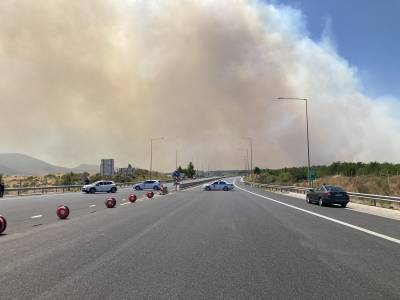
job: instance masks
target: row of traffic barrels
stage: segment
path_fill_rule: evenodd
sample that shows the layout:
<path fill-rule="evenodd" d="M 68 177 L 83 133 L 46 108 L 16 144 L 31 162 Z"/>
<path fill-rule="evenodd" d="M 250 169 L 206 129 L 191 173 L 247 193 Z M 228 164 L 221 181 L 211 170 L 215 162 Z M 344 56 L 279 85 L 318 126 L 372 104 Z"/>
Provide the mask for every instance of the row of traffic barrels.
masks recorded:
<path fill-rule="evenodd" d="M 69 207 L 65 205 L 59 205 L 56 210 L 56 214 L 58 218 L 63 220 L 68 218 L 70 211 Z M 117 202 L 115 198 L 111 197 L 110 197 L 105 200 L 105 204 L 107 208 L 113 208 L 116 206 Z M 0 215 L 0 234 L 1 234 L 6 230 L 7 226 L 7 221 L 4 216 Z M 137 199 L 137 197 L 135 194 L 131 194 L 128 198 L 131 203 L 135 203 Z M 154 197 L 154 192 L 151 191 L 146 193 L 146 196 L 150 199 Z"/>

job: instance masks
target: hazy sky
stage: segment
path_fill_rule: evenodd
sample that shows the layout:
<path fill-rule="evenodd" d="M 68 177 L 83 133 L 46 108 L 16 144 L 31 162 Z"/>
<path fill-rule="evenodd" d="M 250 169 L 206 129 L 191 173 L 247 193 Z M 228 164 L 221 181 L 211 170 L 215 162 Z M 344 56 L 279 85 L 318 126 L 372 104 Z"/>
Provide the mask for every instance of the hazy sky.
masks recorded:
<path fill-rule="evenodd" d="M 311 157 L 313 163 L 318 164 L 341 160 L 352 161 L 357 160 L 400 161 L 400 139 L 399 102 L 389 80 L 382 79 L 371 92 L 364 87 L 364 69 L 375 74 L 372 64 L 363 64 L 367 56 L 356 56 L 361 60 L 354 62 L 351 54 L 343 50 L 360 37 L 354 30 L 354 39 L 344 38 L 337 26 L 336 10 L 321 10 L 321 16 L 308 12 L 306 3 L 283 5 L 272 2 L 244 0 L 142 0 L 134 1 L 2 0 L 0 4 L 0 73 L 1 129 L 0 152 L 21 152 L 64 166 L 72 166 L 82 163 L 98 163 L 101 158 L 115 158 L 117 165 L 131 164 L 149 168 L 150 138 L 164 136 L 164 140 L 154 141 L 154 169 L 171 170 L 175 165 L 175 151 L 179 149 L 179 163 L 186 164 L 190 159 L 206 168 L 239 168 L 243 166 L 243 153 L 237 149 L 247 146 L 244 136 L 252 137 L 254 144 L 254 164 L 265 168 L 306 164 L 304 103 L 272 101 L 279 96 L 309 97 Z M 326 15 L 330 18 L 321 34 L 313 24 Z M 384 53 L 375 54 L 376 61 L 385 61 Z M 392 37 L 394 43 L 399 43 L 397 35 Z M 349 33 L 353 25 L 348 23 Z"/>

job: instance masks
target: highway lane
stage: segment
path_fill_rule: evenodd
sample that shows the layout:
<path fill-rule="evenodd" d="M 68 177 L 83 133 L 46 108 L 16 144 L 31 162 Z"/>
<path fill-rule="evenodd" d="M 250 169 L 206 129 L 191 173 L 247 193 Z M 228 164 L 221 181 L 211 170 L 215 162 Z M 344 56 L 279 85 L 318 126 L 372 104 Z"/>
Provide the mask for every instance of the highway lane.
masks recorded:
<path fill-rule="evenodd" d="M 106 198 L 111 197 L 117 198 L 117 206 L 124 202 L 128 202 L 128 198 L 130 194 L 135 194 L 139 197 L 144 197 L 147 191 L 137 191 L 130 187 L 118 189 L 117 193 L 104 193 L 88 194 L 80 192 L 46 194 L 44 195 L 36 195 L 17 197 L 11 197 L 0 199 L 0 214 L 7 218 L 8 226 L 6 233 L 10 234 L 27 230 L 33 227 L 56 222 L 58 221 L 55 211 L 59 205 L 67 205 L 70 209 L 70 216 L 71 218 L 83 215 L 97 211 L 107 209 L 104 203 Z M 172 183 L 165 184 L 171 192 L 173 188 Z"/>
<path fill-rule="evenodd" d="M 46 224 L 53 223 L 58 221 L 55 211 L 59 205 L 67 205 L 70 209 L 70 214 L 71 218 L 87 214 L 99 210 L 106 209 L 104 202 L 107 197 L 115 197 L 118 201 L 117 205 L 122 202 L 122 199 L 128 200 L 129 194 L 134 193 L 139 197 L 143 196 L 145 192 L 141 191 L 133 191 L 132 188 L 122 188 L 116 194 L 102 193 L 93 194 L 75 193 L 54 194 L 39 196 L 31 196 L 15 198 L 9 198 L 5 199 L 0 202 L 0 214 L 6 217 L 8 223 L 7 234 L 28 230 L 33 226 L 37 226 L 41 224 Z"/>
<path fill-rule="evenodd" d="M 311 299 L 334 298 L 371 299 L 398 299 L 400 295 L 400 248 L 398 244 L 337 224 L 237 189 L 231 192 L 206 192 L 197 188 L 130 205 L 122 206 L 115 209 L 106 209 L 60 222 L 49 224 L 20 233 L 11 234 L 0 237 L 0 299 L 80 299 L 84 297 L 88 299 L 252 299 Z M 320 208 L 316 206 L 305 206 L 306 210 L 325 209 L 320 213 L 333 214 L 347 213 L 356 223 L 361 214 L 375 224 L 375 230 L 389 226 L 399 228 L 399 222 L 394 220 L 387 224 L 386 219 L 333 208 Z M 288 197 L 280 195 L 279 201 L 294 201 Z M 304 203 L 296 199 L 298 206 Z M 272 198 L 279 196 L 271 193 Z"/>

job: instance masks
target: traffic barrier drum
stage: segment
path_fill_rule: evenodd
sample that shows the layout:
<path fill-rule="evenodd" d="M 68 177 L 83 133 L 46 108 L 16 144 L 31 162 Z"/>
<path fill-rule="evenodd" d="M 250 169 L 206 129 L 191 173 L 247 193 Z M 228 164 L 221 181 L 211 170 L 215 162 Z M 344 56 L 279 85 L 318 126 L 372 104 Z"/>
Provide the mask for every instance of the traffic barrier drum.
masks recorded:
<path fill-rule="evenodd" d="M 6 219 L 2 216 L 0 214 L 0 234 L 4 232 L 5 231 L 7 227 L 7 223 Z"/>
<path fill-rule="evenodd" d="M 64 205 L 60 205 L 62 206 L 57 207 L 56 212 L 57 216 L 61 219 L 66 219 L 69 215 L 70 211 L 68 207 Z"/>
<path fill-rule="evenodd" d="M 153 198 L 154 194 L 152 191 L 148 191 L 150 192 L 146 192 L 148 193 L 146 194 L 149 199 Z"/>
<path fill-rule="evenodd" d="M 137 196 L 135 194 L 131 194 L 128 199 L 130 199 L 128 200 L 132 203 L 135 203 L 137 199 Z"/>
<path fill-rule="evenodd" d="M 107 207 L 108 208 L 114 208 L 116 205 L 116 199 L 111 197 L 109 198 L 107 198 L 105 202 L 105 204 Z"/>

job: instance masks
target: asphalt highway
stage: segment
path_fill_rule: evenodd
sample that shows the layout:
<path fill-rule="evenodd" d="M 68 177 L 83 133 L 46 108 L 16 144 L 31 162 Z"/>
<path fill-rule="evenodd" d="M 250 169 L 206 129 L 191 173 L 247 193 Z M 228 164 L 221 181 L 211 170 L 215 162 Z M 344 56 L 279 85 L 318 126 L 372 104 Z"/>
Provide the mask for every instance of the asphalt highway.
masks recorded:
<path fill-rule="evenodd" d="M 122 190 L 115 196 L 119 202 L 115 209 L 106 209 L 103 202 L 107 194 L 85 195 L 77 193 L 71 201 L 71 218 L 63 221 L 57 220 L 53 211 L 57 205 L 71 198 L 71 194 L 23 199 L 0 201 L 0 214 L 12 216 L 6 234 L 0 236 L 0 299 L 269 299 L 400 299 L 400 221 L 393 220 L 339 208 L 310 205 L 301 200 L 244 186 L 237 180 L 235 190 L 227 192 L 202 191 L 200 187 L 143 200 L 134 204 L 123 204 L 132 190 Z M 18 224 L 18 217 L 42 213 L 40 227 L 28 223 Z M 40 202 L 41 212 L 32 211 L 32 206 Z M 88 205 L 96 205 L 92 211 Z"/>

